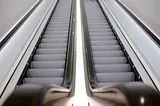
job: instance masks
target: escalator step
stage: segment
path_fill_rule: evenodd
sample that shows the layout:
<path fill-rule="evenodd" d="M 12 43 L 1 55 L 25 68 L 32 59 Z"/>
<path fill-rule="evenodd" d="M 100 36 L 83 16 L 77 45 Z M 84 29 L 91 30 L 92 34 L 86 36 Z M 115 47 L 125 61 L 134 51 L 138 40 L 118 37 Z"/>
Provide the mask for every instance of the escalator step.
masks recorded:
<path fill-rule="evenodd" d="M 63 39 L 61 38 L 65 39 L 69 36 L 66 34 L 46 34 L 42 37 L 45 38 L 51 38 L 58 39 L 60 38 Z"/>
<path fill-rule="evenodd" d="M 135 77 L 133 72 L 125 72 L 121 73 L 123 72 L 119 73 L 118 72 L 116 73 L 96 73 L 97 78 L 98 82 L 102 83 L 107 82 L 127 82 L 134 81 L 134 77 Z"/>
<path fill-rule="evenodd" d="M 90 40 L 94 41 L 103 40 L 101 41 L 106 40 L 104 41 L 109 40 L 113 40 L 117 39 L 113 36 L 92 36 L 91 35 Z"/>
<path fill-rule="evenodd" d="M 42 39 L 41 42 L 44 43 L 67 43 L 67 39 Z"/>
<path fill-rule="evenodd" d="M 26 72 L 28 72 L 27 75 L 30 79 L 31 78 L 36 77 L 34 78 L 39 77 L 44 78 L 44 77 L 48 78 L 46 77 L 63 77 L 64 71 L 64 69 L 60 68 L 62 69 L 30 69 Z"/>
<path fill-rule="evenodd" d="M 58 34 L 56 35 L 61 34 L 68 34 L 68 31 L 45 31 L 45 34 L 50 35 L 51 35 Z M 55 25 L 55 24 L 54 23 L 54 25 Z"/>
<path fill-rule="evenodd" d="M 45 85 L 49 85 L 53 84 L 61 86 L 63 81 L 63 78 L 61 77 L 59 78 L 25 78 L 23 82 L 23 83 L 32 84 L 38 84 Z"/>
<path fill-rule="evenodd" d="M 131 68 L 129 64 L 108 64 L 102 65 L 103 64 L 99 65 L 95 65 L 95 69 L 97 73 L 104 73 L 107 72 L 105 73 L 112 72 L 126 72 L 131 70 Z"/>
<path fill-rule="evenodd" d="M 51 44 L 50 42 L 50 44 L 42 43 L 40 45 L 39 43 L 39 48 L 50 48 L 48 49 L 55 48 L 66 48 L 67 47 L 67 43 L 55 43 Z"/>
<path fill-rule="evenodd" d="M 94 60 L 94 64 L 98 65 L 99 64 L 123 64 L 127 63 L 127 59 L 124 57 L 94 57 L 93 60 Z"/>
<path fill-rule="evenodd" d="M 111 40 L 107 41 L 91 41 L 91 45 L 117 45 L 119 43 L 115 40 Z"/>
<path fill-rule="evenodd" d="M 47 31 L 51 31 L 49 30 L 56 31 L 61 31 L 62 30 L 67 31 L 68 29 L 68 27 L 58 27 L 54 26 L 56 27 L 49 27 L 45 30 Z"/>
<path fill-rule="evenodd" d="M 89 32 L 90 36 L 95 36 L 99 35 L 100 37 L 100 35 L 111 36 L 112 35 L 113 36 L 114 35 L 113 32 L 110 31 L 109 33 L 109 30 L 106 34 L 106 32 Z"/>
<path fill-rule="evenodd" d="M 66 48 L 57 48 L 53 49 L 37 49 L 36 54 L 62 54 L 66 53 Z"/>
<path fill-rule="evenodd" d="M 92 54 L 93 52 L 93 57 L 119 57 L 124 56 L 124 53 L 121 51 L 93 51 Z"/>
<path fill-rule="evenodd" d="M 128 82 L 111 82 L 107 83 L 97 83 L 97 87 L 105 87 L 103 86 L 107 87 L 111 87 L 119 84 L 130 83 Z"/>
<path fill-rule="evenodd" d="M 105 29 L 89 29 L 89 32 L 103 32 L 107 33 L 113 31 L 109 28 Z"/>
<path fill-rule="evenodd" d="M 34 55 L 34 56 L 33 60 L 36 61 L 61 61 L 65 60 L 66 54 L 46 54 L 48 55 L 44 54 L 46 55 L 42 54 L 40 55 L 41 54 L 36 55 L 38 54 Z"/>
<path fill-rule="evenodd" d="M 114 51 L 112 50 L 118 51 L 116 50 L 121 50 L 121 47 L 118 45 L 93 45 L 95 46 L 91 46 L 93 51 L 112 51 L 110 50 Z"/>
<path fill-rule="evenodd" d="M 50 69 L 55 68 L 53 69 L 58 68 L 64 68 L 65 62 L 66 61 L 32 61 L 31 64 L 31 68 L 36 69 Z"/>

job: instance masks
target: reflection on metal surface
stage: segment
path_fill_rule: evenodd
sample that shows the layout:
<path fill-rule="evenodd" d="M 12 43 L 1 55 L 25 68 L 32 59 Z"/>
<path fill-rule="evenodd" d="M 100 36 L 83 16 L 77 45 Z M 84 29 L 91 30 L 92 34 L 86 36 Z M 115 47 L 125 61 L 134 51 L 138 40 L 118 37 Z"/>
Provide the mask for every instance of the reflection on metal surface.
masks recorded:
<path fill-rule="evenodd" d="M 140 102 L 143 106 L 145 103 L 145 99 L 142 95 L 142 97 L 140 97 Z"/>
<path fill-rule="evenodd" d="M 75 81 L 76 79 L 75 84 L 75 97 L 74 106 L 88 106 L 88 103 L 87 96 L 85 83 L 84 70 L 83 56 L 82 45 L 82 30 L 81 19 L 80 4 L 80 0 L 77 0 L 76 4 L 76 8 L 77 12 L 76 13 L 76 38 L 77 36 L 76 41 L 77 41 L 76 48 L 76 77 Z"/>

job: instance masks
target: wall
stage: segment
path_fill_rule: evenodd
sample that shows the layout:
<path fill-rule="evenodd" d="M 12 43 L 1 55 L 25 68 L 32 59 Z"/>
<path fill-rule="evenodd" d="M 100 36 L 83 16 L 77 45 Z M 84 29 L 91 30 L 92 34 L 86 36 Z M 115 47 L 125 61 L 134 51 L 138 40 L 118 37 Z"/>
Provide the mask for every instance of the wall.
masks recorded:
<path fill-rule="evenodd" d="M 16 22 L 29 10 L 37 0 L 0 0 L 0 39 L 2 39 L 9 30 L 9 29 L 13 27 Z"/>

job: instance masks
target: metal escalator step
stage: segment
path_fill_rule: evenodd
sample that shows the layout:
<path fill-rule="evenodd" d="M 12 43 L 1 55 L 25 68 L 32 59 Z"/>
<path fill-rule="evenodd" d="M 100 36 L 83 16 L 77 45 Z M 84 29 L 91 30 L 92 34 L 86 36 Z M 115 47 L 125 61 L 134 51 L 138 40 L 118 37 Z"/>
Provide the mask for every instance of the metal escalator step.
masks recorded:
<path fill-rule="evenodd" d="M 52 34 L 50 35 L 55 34 L 68 34 L 68 31 L 45 31 L 45 34 Z"/>
<path fill-rule="evenodd" d="M 48 39 L 44 38 L 40 41 L 43 43 L 67 43 L 67 39 Z"/>
<path fill-rule="evenodd" d="M 36 50 L 36 54 L 62 54 L 66 53 L 66 48 L 56 48 L 54 49 L 38 49 Z"/>
<path fill-rule="evenodd" d="M 124 73 L 120 72 L 122 73 L 96 73 L 97 78 L 98 82 L 102 83 L 107 82 L 127 82 L 134 81 L 134 78 L 135 76 L 133 72 L 122 72 Z"/>
<path fill-rule="evenodd" d="M 46 34 L 42 37 L 44 38 L 48 38 L 61 39 L 66 39 L 68 36 L 68 34 Z"/>
<path fill-rule="evenodd" d="M 55 32 L 59 32 L 63 30 L 64 32 L 68 31 L 68 28 L 66 28 L 60 27 L 63 29 L 50 27 L 49 28 L 45 30 L 48 32 L 53 32 L 51 31 Z"/>
<path fill-rule="evenodd" d="M 124 53 L 123 52 L 119 50 L 120 51 L 92 51 L 93 57 L 119 57 L 124 56 Z"/>
<path fill-rule="evenodd" d="M 90 39 L 92 41 L 99 41 L 102 40 L 100 41 L 106 40 L 104 41 L 109 40 L 115 40 L 116 39 L 115 36 L 91 36 Z"/>
<path fill-rule="evenodd" d="M 91 45 L 117 45 L 118 44 L 117 40 L 110 40 L 106 41 L 91 41 Z"/>
<path fill-rule="evenodd" d="M 130 83 L 128 82 L 110 82 L 106 83 L 98 83 L 96 84 L 98 88 L 99 87 L 105 87 L 103 86 L 107 87 L 111 87 L 119 84 Z"/>
<path fill-rule="evenodd" d="M 106 29 L 111 27 L 108 25 L 99 26 L 95 25 L 97 26 L 89 26 L 88 30 L 89 29 Z"/>
<path fill-rule="evenodd" d="M 89 32 L 102 32 L 107 33 L 112 31 L 111 28 L 106 28 L 108 29 L 89 29 Z"/>
<path fill-rule="evenodd" d="M 95 17 L 90 17 L 92 18 L 87 18 L 87 20 L 105 20 L 107 18 L 103 17 L 99 17 L 101 18 L 97 17 L 99 18 Z"/>
<path fill-rule="evenodd" d="M 64 73 L 64 69 L 62 68 L 60 69 L 29 69 L 27 72 L 27 77 L 30 78 L 34 78 L 32 77 L 36 78 L 39 77 L 43 78 L 47 77 L 45 78 L 50 77 L 63 77 Z"/>
<path fill-rule="evenodd" d="M 65 61 L 32 61 L 30 66 L 31 66 L 32 69 L 50 69 L 55 68 L 53 69 L 58 68 L 64 68 L 65 64 Z"/>
<path fill-rule="evenodd" d="M 103 64 L 100 65 L 99 63 L 98 65 L 94 65 L 95 67 L 96 72 L 99 73 L 103 73 L 107 72 L 105 73 L 112 72 L 124 72 L 131 71 L 131 68 L 129 64 L 107 64 L 101 65 Z"/>
<path fill-rule="evenodd" d="M 68 22 L 68 24 L 70 20 L 68 19 L 58 19 L 54 18 L 53 20 L 53 18 L 49 21 L 52 22 Z"/>
<path fill-rule="evenodd" d="M 65 17 L 58 17 L 60 18 L 55 17 L 51 17 L 51 19 L 69 19 Z"/>
<path fill-rule="evenodd" d="M 54 30 L 58 29 L 62 29 L 60 28 L 64 29 L 68 29 L 70 27 L 67 25 L 61 25 L 63 24 L 56 25 L 52 24 L 48 24 L 48 28 L 47 26 L 46 30 L 51 29 L 56 29 Z"/>
<path fill-rule="evenodd" d="M 68 15 L 64 14 L 65 15 L 59 14 L 53 14 L 53 17 L 65 17 L 67 18 L 71 15 L 69 14 L 70 15 L 66 14 Z"/>
<path fill-rule="evenodd" d="M 40 43 L 39 46 L 39 48 L 51 48 L 49 49 L 54 48 L 66 48 L 67 47 L 67 43 L 55 43 L 51 44 L 51 43 L 48 44 L 44 43 Z"/>
<path fill-rule="evenodd" d="M 97 35 L 101 36 L 99 35 L 111 36 L 112 35 L 113 36 L 114 35 L 113 32 L 109 31 L 111 32 L 107 31 L 109 32 L 103 32 L 105 33 L 101 32 L 89 32 L 89 35 L 92 36 L 99 36 Z"/>
<path fill-rule="evenodd" d="M 118 45 L 93 45 L 95 46 L 91 46 L 93 51 L 114 51 L 121 50 L 121 47 Z"/>
<path fill-rule="evenodd" d="M 69 19 L 51 19 L 50 22 L 68 22 L 69 24 Z"/>
<path fill-rule="evenodd" d="M 65 30 L 63 31 L 68 31 L 68 28 L 66 27 L 49 27 L 45 30 L 48 31 L 53 30 L 53 31 L 57 30 L 58 31 Z"/>
<path fill-rule="evenodd" d="M 36 61 L 61 61 L 65 60 L 66 54 L 38 54 L 34 55 L 34 56 L 33 60 Z"/>
<path fill-rule="evenodd" d="M 68 22 L 66 21 L 52 21 L 51 19 L 50 24 L 68 24 Z"/>
<path fill-rule="evenodd" d="M 94 57 L 93 60 L 94 60 L 94 64 L 97 64 L 95 65 L 100 64 L 102 65 L 103 64 L 123 64 L 127 63 L 127 59 L 124 57 Z"/>
<path fill-rule="evenodd" d="M 110 25 L 108 23 L 100 22 L 91 22 L 93 23 L 88 23 L 88 25 L 98 25 L 96 24 L 101 25 Z"/>
<path fill-rule="evenodd" d="M 23 82 L 23 83 L 32 84 L 38 84 L 45 85 L 49 85 L 53 84 L 61 86 L 63 81 L 63 78 L 61 77 L 59 78 L 25 78 Z"/>
<path fill-rule="evenodd" d="M 108 26 L 110 24 L 106 23 L 103 23 L 99 24 L 95 23 L 91 24 L 88 23 L 89 28 L 91 26 Z M 87 17 L 88 20 L 90 17 Z M 97 17 L 97 19 L 98 19 L 98 18 Z"/>
<path fill-rule="evenodd" d="M 99 22 L 107 23 L 106 19 L 98 19 L 100 20 L 96 19 L 98 20 L 88 19 L 87 22 L 89 23 L 96 22 L 100 23 Z"/>
<path fill-rule="evenodd" d="M 48 27 L 69 27 L 69 25 L 58 24 L 54 25 L 56 24 L 48 24 Z"/>

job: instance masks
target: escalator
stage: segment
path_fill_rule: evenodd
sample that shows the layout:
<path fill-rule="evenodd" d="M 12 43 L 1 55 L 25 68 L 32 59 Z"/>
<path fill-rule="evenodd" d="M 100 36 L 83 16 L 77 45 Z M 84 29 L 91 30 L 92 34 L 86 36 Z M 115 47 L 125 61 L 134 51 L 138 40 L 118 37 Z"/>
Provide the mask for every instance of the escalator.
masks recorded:
<path fill-rule="evenodd" d="M 138 72 L 143 70 L 137 70 L 136 66 L 133 63 L 125 47 L 118 34 L 114 28 L 110 20 L 106 14 L 105 13 L 104 9 L 99 2 L 100 0 L 81 0 L 82 17 L 84 33 L 84 39 L 85 47 L 86 67 L 88 79 L 88 86 L 90 93 L 91 97 L 97 97 L 102 99 L 106 102 L 104 103 L 99 103 L 94 105 L 102 105 L 125 106 L 139 106 L 144 105 L 149 106 L 153 103 L 149 102 L 152 98 L 154 99 L 159 98 L 159 92 L 155 93 L 157 96 L 150 95 L 154 87 L 153 88 L 143 83 L 144 80 Z M 158 105 L 158 100 L 156 100 L 154 105 Z M 144 77 L 148 77 L 147 75 Z M 146 101 L 149 100 L 148 102 Z"/>
<path fill-rule="evenodd" d="M 7 105 L 19 105 L 17 104 L 20 99 L 26 103 L 22 105 L 26 105 L 26 106 L 35 104 L 37 105 L 46 104 L 50 102 L 51 101 L 68 97 L 69 100 L 71 96 L 72 86 L 72 76 L 74 60 L 74 24 L 75 24 L 73 20 L 75 15 L 73 11 L 75 7 L 75 3 L 74 0 L 57 0 L 53 6 L 51 3 L 52 7 L 52 8 L 49 7 L 45 15 L 45 17 L 42 17 L 44 24 L 40 24 L 40 32 L 37 36 L 37 40 L 31 40 L 31 42 L 29 46 L 26 50 L 27 58 L 28 58 L 26 62 L 27 64 L 23 66 L 21 76 L 17 76 L 20 78 L 16 79 L 12 85 L 13 89 L 8 92 L 17 91 L 17 93 L 12 95 L 18 95 L 18 97 L 14 96 L 11 97 L 11 102 Z M 7 90 L 8 89 L 5 89 L 3 95 L 3 99 L 6 99 L 8 95 Z M 33 104 L 31 103 L 29 98 L 34 98 Z M 27 54 L 29 50 L 31 54 Z M 43 102 L 43 98 L 47 98 L 44 100 Z M 25 57 L 22 57 L 22 61 L 23 59 Z M 35 96 L 35 95 L 39 95 L 40 96 Z M 18 89 L 20 89 L 20 93 L 19 91 Z M 44 3 L 42 4 L 45 4 L 45 0 Z M 47 92 L 47 97 L 46 95 Z M 13 102 L 12 100 L 13 97 Z"/>
<path fill-rule="evenodd" d="M 39 28 L 35 28 L 35 32 L 39 32 L 34 35 L 33 39 L 31 35 L 30 36 L 32 40 L 31 39 L 29 43 L 26 43 L 27 47 L 17 67 L 21 67 L 21 70 L 19 70 L 16 68 L 14 73 L 10 77 L 10 79 L 7 84 L 3 91 L 3 94 L 1 94 L 1 97 L 3 97 L 2 102 L 4 102 L 3 99 L 5 100 L 8 96 L 10 91 L 10 94 L 13 90 L 17 91 L 16 90 L 24 86 L 25 87 L 30 88 L 29 91 L 37 93 L 39 90 L 43 90 L 38 93 L 42 93 L 42 95 L 45 95 L 45 92 L 48 92 L 49 96 L 47 96 L 47 101 L 42 101 L 42 103 L 47 103 L 54 100 L 71 96 L 73 71 L 74 57 L 74 24 L 75 24 L 73 20 L 75 15 L 73 11 L 75 7 L 75 3 L 74 0 L 52 0 L 48 1 L 43 1 L 41 7 L 43 10 L 42 6 L 46 8 L 46 5 L 50 5 L 47 7 L 46 11 L 42 11 L 45 13 L 37 26 Z M 13 76 L 14 77 L 16 72 L 20 73 L 19 74 L 16 79 L 13 80 Z M 29 96 L 30 93 L 26 91 L 23 91 Z M 22 62 L 23 66 L 22 67 L 20 66 L 21 62 Z M 25 60 L 25 64 L 21 61 Z M 10 86 L 11 83 L 11 90 L 9 86 Z M 14 81 L 14 83 L 10 82 Z M 20 99 L 22 95 L 21 94 Z M 48 3 L 50 2 L 51 4 Z M 32 28 L 28 29 L 29 30 Z"/>
<path fill-rule="evenodd" d="M 100 98 L 107 102 L 111 106 L 148 106 L 153 105 L 158 106 L 160 98 L 160 94 L 156 90 L 149 86 L 143 83 L 143 81 L 132 61 L 129 56 L 119 37 L 107 16 L 105 15 L 103 10 L 98 1 L 81 0 L 81 7 L 83 19 L 84 37 L 85 55 L 87 71 L 87 78 L 86 85 L 88 84 L 91 92 L 91 96 Z M 59 102 L 65 102 L 62 104 L 66 106 L 66 102 L 60 100 L 62 98 L 68 97 L 71 90 L 77 86 L 72 86 L 72 75 L 74 60 L 73 62 L 74 36 L 74 24 L 73 20 L 74 14 L 73 12 L 75 8 L 74 0 L 59 0 L 48 21 L 33 51 L 17 84 L 17 87 L 4 103 L 3 106 L 19 105 L 30 106 L 54 105 L 55 100 L 59 100 Z M 74 105 L 73 99 L 70 105 Z M 99 105 L 106 105 L 104 102 Z M 88 106 L 90 103 L 88 100 Z M 52 105 L 51 100 L 53 103 Z"/>
<path fill-rule="evenodd" d="M 140 81 L 138 78 L 137 72 L 133 69 L 128 59 L 128 57 L 124 51 L 125 49 L 121 47 L 122 43 L 119 40 L 109 22 L 106 18 L 98 3 L 96 1 L 84 0 L 84 12 L 86 20 L 85 24 L 88 30 L 85 32 L 87 32 L 86 41 L 86 48 L 88 49 L 87 53 L 90 63 L 91 64 L 89 68 L 90 74 L 89 78 L 90 82 L 94 83 L 94 86 L 92 83 L 93 86 L 97 88 L 106 86 L 108 87 L 113 86 L 118 84 L 122 84 L 131 82 Z"/>
<path fill-rule="evenodd" d="M 51 16 L 41 38 L 33 56 L 32 57 L 31 61 L 30 61 L 28 66 L 25 70 L 21 77 L 21 79 L 18 84 L 18 85 L 25 84 L 31 84 L 50 85 L 52 84 L 60 86 L 64 86 L 66 87 L 64 83 L 65 83 L 66 78 L 67 68 L 69 64 L 67 64 L 69 61 L 67 57 L 67 56 L 71 55 L 69 53 L 71 45 L 70 40 L 72 40 L 70 36 L 70 28 L 72 28 L 70 22 L 71 22 L 70 17 L 72 16 L 71 13 L 72 12 L 71 9 L 72 0 L 59 0 L 59 1 L 54 11 Z"/>

